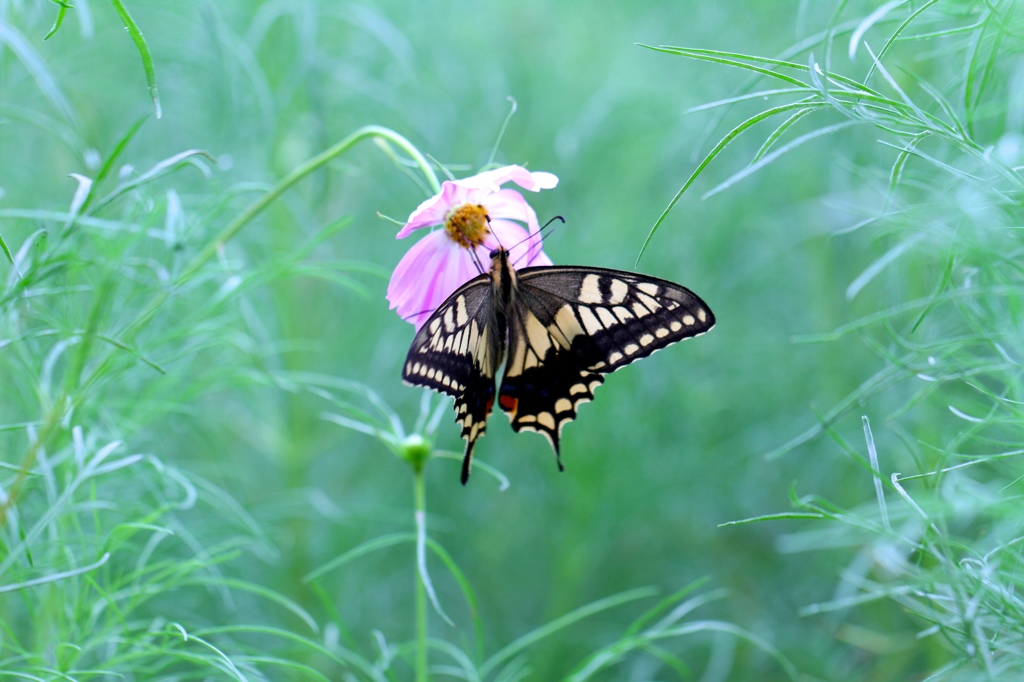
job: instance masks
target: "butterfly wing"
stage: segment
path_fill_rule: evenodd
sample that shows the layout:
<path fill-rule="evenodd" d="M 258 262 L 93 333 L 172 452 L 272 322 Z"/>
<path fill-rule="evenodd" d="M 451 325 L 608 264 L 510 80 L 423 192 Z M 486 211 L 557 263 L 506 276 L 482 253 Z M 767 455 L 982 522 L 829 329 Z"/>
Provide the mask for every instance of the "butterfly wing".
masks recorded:
<path fill-rule="evenodd" d="M 578 405 L 593 399 L 593 393 L 604 375 L 676 342 L 707 332 L 716 322 L 710 308 L 694 293 L 674 282 L 616 270 L 573 267 L 539 267 L 519 270 L 517 297 L 509 312 L 509 359 L 499 392 L 499 404 L 509 415 L 513 430 L 534 430 L 547 437 L 558 457 L 561 428 L 576 417 Z"/>
<path fill-rule="evenodd" d="M 403 371 L 403 380 L 410 384 L 427 387 L 455 397 L 456 420 L 462 427 L 462 436 L 467 442 L 462 471 L 463 485 L 468 480 L 475 441 L 484 434 L 488 417 L 492 409 L 495 391 L 495 375 L 504 357 L 505 345 L 505 331 L 496 329 L 491 320 L 491 284 L 487 275 L 481 275 L 462 286 L 438 307 L 417 333 L 409 351 Z"/>

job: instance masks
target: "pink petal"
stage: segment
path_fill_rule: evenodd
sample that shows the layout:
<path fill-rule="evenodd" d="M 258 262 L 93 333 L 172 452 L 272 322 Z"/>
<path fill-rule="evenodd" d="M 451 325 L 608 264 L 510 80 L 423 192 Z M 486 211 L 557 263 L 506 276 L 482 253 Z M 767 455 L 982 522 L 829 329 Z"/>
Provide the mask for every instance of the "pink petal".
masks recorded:
<path fill-rule="evenodd" d="M 514 182 L 523 188 L 532 191 L 556 187 L 558 181 L 557 177 L 550 173 L 542 172 L 531 172 L 519 165 L 509 165 L 455 181 L 462 186 L 476 188 L 498 190 L 503 183 Z"/>
<path fill-rule="evenodd" d="M 554 174 L 546 172 L 536 171 L 530 173 L 530 180 L 529 184 L 524 184 L 518 180 L 513 179 L 515 182 L 525 189 L 536 192 L 542 189 L 550 189 L 556 187 L 558 183 L 558 178 Z"/>
<path fill-rule="evenodd" d="M 510 258 L 514 266 L 551 265 L 551 261 L 543 251 L 536 214 L 518 191 L 500 189 L 504 182 L 513 182 L 532 192 L 553 187 L 559 182 L 553 174 L 540 172 L 533 173 L 515 165 L 484 172 L 464 179 L 444 182 L 439 194 L 421 203 L 411 215 L 396 237 L 403 238 L 420 228 L 443 224 L 453 209 L 467 203 L 481 204 L 488 210 L 491 230 L 483 245 L 471 252 L 452 241 L 444 229 L 433 231 L 411 247 L 396 267 L 389 284 L 387 295 L 391 307 L 418 329 L 429 319 L 429 315 L 457 289 L 490 265 L 489 251 L 500 246 L 510 249 Z M 528 230 L 510 220 L 525 222 Z"/>
<path fill-rule="evenodd" d="M 387 297 L 393 309 L 401 305 L 417 290 L 417 284 L 431 266 L 435 266 L 440 259 L 446 247 L 446 243 L 451 243 L 444 231 L 439 230 L 430 233 L 417 242 L 409 249 L 396 266 L 388 286 Z"/>
<path fill-rule="evenodd" d="M 404 239 L 416 229 L 444 223 L 447 216 L 452 209 L 464 203 L 484 203 L 493 194 L 507 191 L 500 189 L 501 184 L 511 181 L 532 192 L 555 187 L 559 179 L 552 174 L 544 172 L 531 172 L 520 166 L 510 165 L 457 180 L 443 182 L 441 192 L 421 203 L 409 217 L 406 223 L 395 237 Z M 510 214 L 503 217 L 512 217 L 529 222 L 529 218 Z"/>
<path fill-rule="evenodd" d="M 451 181 L 445 181 L 439 194 L 424 201 L 409 217 L 407 222 L 395 237 L 398 239 L 405 238 L 415 230 L 424 227 L 443 224 L 449 212 L 454 207 L 466 202 L 469 195 L 474 193 L 468 188 L 460 186 Z"/>
<path fill-rule="evenodd" d="M 479 274 L 468 251 L 450 240 L 444 230 L 437 230 L 427 235 L 415 244 L 403 257 L 393 273 L 387 294 L 391 308 L 396 308 L 399 315 L 419 328 L 429 319 L 429 315 L 460 286 L 473 277 Z"/>
<path fill-rule="evenodd" d="M 509 189 L 494 193 L 484 201 L 484 205 L 488 209 L 488 213 L 492 219 L 510 218 L 526 223 L 531 235 L 539 232 L 540 228 L 535 211 L 517 191 Z M 531 261 L 542 251 L 542 241 L 539 237 L 530 242 L 530 255 L 527 259 Z"/>
<path fill-rule="evenodd" d="M 529 224 L 532 233 L 538 229 L 536 216 L 533 210 L 518 191 L 511 189 L 504 189 L 487 195 L 481 202 L 486 208 L 491 219 L 501 219 L 506 218 L 520 221 Z"/>

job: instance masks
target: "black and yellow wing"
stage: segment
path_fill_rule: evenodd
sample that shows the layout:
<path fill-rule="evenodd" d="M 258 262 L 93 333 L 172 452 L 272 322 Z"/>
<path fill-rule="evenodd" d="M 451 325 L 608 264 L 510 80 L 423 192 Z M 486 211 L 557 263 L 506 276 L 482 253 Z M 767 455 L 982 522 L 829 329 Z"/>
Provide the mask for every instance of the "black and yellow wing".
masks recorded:
<path fill-rule="evenodd" d="M 463 485 L 468 480 L 475 443 L 483 435 L 495 398 L 495 376 L 504 361 L 505 368 L 497 398 L 515 431 L 533 430 L 547 437 L 558 457 L 562 427 L 576 417 L 579 404 L 593 399 L 594 391 L 603 381 L 604 375 L 676 342 L 707 332 L 716 322 L 710 309 L 695 293 L 673 282 L 627 272 L 597 268 L 546 266 L 513 270 L 505 249 L 493 251 L 491 270 L 465 283 L 434 311 L 415 337 L 402 372 L 405 381 L 454 396 L 456 415 L 467 443 L 462 470 Z"/>
<path fill-rule="evenodd" d="M 456 420 L 462 425 L 462 437 L 468 441 L 463 465 L 462 482 L 468 480 L 473 448 L 476 441 L 486 431 L 486 421 L 492 409 L 495 392 L 495 377 L 505 355 L 505 329 L 496 329 L 493 321 L 490 278 L 482 274 L 463 285 L 438 307 L 417 333 L 408 354 L 403 371 L 403 380 L 410 384 L 424 386 L 455 397 Z"/>
<path fill-rule="evenodd" d="M 709 307 L 693 291 L 672 282 L 627 272 L 597 268 L 553 266 L 519 270 L 516 294 L 508 312 L 508 361 L 499 391 L 499 405 L 508 413 L 513 430 L 534 430 L 547 437 L 558 457 L 561 429 L 575 418 L 579 404 L 593 399 L 593 392 L 603 381 L 602 376 L 674 343 L 708 332 L 716 321 Z"/>

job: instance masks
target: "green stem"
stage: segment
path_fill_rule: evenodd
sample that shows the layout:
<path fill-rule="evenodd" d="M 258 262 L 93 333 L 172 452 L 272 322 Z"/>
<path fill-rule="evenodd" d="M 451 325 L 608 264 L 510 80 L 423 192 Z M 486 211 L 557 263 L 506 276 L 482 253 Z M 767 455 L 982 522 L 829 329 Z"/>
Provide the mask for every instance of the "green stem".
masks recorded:
<path fill-rule="evenodd" d="M 411 143 L 399 134 L 387 128 L 372 125 L 361 128 L 333 146 L 294 169 L 267 193 L 255 201 L 246 209 L 200 252 L 182 272 L 178 279 L 179 284 L 189 279 L 211 258 L 215 255 L 219 247 L 228 241 L 257 215 L 289 188 L 303 178 L 345 152 L 359 142 L 367 138 L 376 137 L 392 142 L 402 148 L 417 164 L 435 193 L 440 192 L 440 185 L 429 163 Z"/>
<path fill-rule="evenodd" d="M 31 443 L 14 480 L 9 486 L 7 497 L 0 506 L 0 528 L 4 528 L 10 508 L 14 505 L 23 485 L 35 463 L 39 450 L 45 447 L 52 434 L 58 430 L 66 405 L 65 396 L 62 392 L 57 400 L 50 407 L 35 438 Z"/>
<path fill-rule="evenodd" d="M 384 126 L 368 125 L 357 130 L 333 146 L 294 169 L 265 194 L 252 203 L 206 245 L 181 272 L 172 285 L 157 293 L 141 313 L 124 328 L 116 337 L 125 344 L 145 326 L 171 294 L 190 280 L 217 252 L 225 244 L 283 193 L 305 177 L 345 152 L 364 139 L 374 138 L 397 145 L 414 161 L 435 193 L 440 193 L 440 184 L 429 162 L 406 138 Z M 15 502 L 30 468 L 34 465 L 38 449 L 55 429 L 60 417 L 51 413 L 37 439 L 30 447 L 14 484 L 10 486 L 6 500 L 0 506 L 0 529 L 4 525 L 9 509 Z M 92 373 L 92 377 L 103 376 L 114 355 L 113 350 Z M 55 404 L 62 407 L 70 393 L 66 390 Z M 1 240 L 0 245 L 10 259 L 10 252 Z M 119 0 L 114 0 L 115 7 L 121 6 Z M 425 634 L 422 648 L 425 656 Z M 425 623 L 426 613 L 424 605 L 423 618 Z"/>
<path fill-rule="evenodd" d="M 417 568 L 415 572 L 416 586 L 415 600 L 416 614 L 416 682 L 425 682 L 429 679 L 428 672 L 428 651 L 427 647 L 428 629 L 427 595 L 423 577 L 420 573 L 419 561 L 417 561 Z M 415 516 L 417 531 L 417 556 L 419 556 L 421 543 L 425 544 L 426 538 L 426 497 L 424 477 L 422 467 L 414 470 L 414 494 Z"/>
<path fill-rule="evenodd" d="M 435 193 L 440 192 L 440 184 L 429 162 L 407 139 L 390 129 L 370 124 L 357 130 L 333 146 L 294 169 L 277 183 L 272 189 L 253 202 L 205 246 L 182 271 L 171 287 L 160 292 L 143 311 L 121 334 L 120 338 L 126 341 L 150 319 L 173 291 L 187 282 L 212 258 L 216 255 L 217 251 L 266 208 L 296 183 L 342 154 L 364 139 L 375 138 L 395 144 L 408 154 L 419 168 Z"/>

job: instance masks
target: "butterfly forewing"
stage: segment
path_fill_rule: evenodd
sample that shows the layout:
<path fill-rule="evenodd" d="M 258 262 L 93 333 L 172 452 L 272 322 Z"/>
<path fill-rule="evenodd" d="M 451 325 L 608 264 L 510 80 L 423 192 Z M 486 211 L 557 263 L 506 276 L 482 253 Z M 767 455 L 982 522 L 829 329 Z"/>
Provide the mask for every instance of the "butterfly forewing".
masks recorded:
<path fill-rule="evenodd" d="M 676 342 L 705 333 L 714 326 L 715 320 L 709 307 L 692 291 L 670 281 L 621 271 L 598 268 L 564 267 L 525 268 L 518 273 L 520 288 L 538 294 L 542 292 L 561 300 L 569 307 L 569 311 L 557 311 L 567 321 L 570 310 L 587 343 L 596 345 L 598 358 L 588 368 L 603 373 L 608 373 Z"/>
<path fill-rule="evenodd" d="M 509 358 L 499 393 L 499 403 L 509 415 L 513 429 L 538 431 L 548 438 L 557 454 L 562 426 L 576 417 L 578 405 L 592 399 L 594 390 L 603 380 L 601 376 L 673 343 L 705 332 L 715 324 L 711 310 L 691 291 L 672 282 L 614 270 L 571 267 L 526 268 L 518 273 L 518 298 L 509 314 Z"/>
<path fill-rule="evenodd" d="M 485 433 L 487 416 L 491 413 L 495 391 L 495 375 L 503 359 L 505 346 L 505 331 L 498 333 L 488 321 L 491 317 L 491 287 L 489 278 L 485 275 L 476 278 L 460 288 L 435 311 L 417 333 L 407 357 L 402 376 L 407 383 L 428 387 L 455 397 L 456 420 L 462 425 L 462 437 L 468 441 L 463 471 L 463 483 L 467 479 L 472 451 L 475 441 Z"/>

